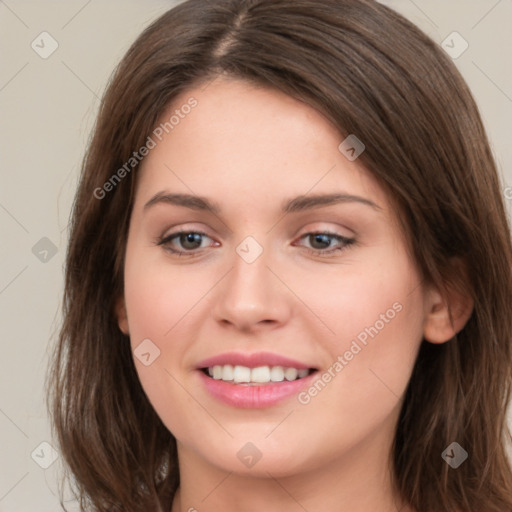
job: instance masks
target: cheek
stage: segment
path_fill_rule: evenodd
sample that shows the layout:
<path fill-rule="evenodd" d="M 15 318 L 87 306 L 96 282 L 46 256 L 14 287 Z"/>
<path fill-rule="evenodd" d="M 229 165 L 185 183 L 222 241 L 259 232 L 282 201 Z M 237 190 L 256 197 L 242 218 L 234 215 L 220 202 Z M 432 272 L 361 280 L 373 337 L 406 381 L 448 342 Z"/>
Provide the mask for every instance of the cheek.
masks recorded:
<path fill-rule="evenodd" d="M 218 274 L 169 263 L 165 257 L 155 251 L 128 245 L 125 266 L 124 281 L 124 292 L 130 340 L 137 372 L 142 386 L 153 406 L 169 429 L 176 420 L 165 416 L 170 413 L 169 403 L 173 403 L 173 410 L 183 410 L 190 399 L 179 383 L 183 381 L 183 371 L 187 370 L 190 359 L 188 353 L 197 336 L 207 310 L 208 294 L 218 280 Z M 140 353 L 149 353 L 151 357 L 139 358 Z M 152 362 L 146 366 L 147 358 Z"/>
<path fill-rule="evenodd" d="M 159 346 L 163 349 L 163 343 L 171 337 L 175 328 L 206 293 L 211 286 L 200 272 L 186 272 L 179 266 L 166 264 L 161 261 L 154 261 L 143 254 L 139 255 L 135 253 L 127 257 L 125 272 L 125 299 L 127 311 L 130 335 L 133 345 L 143 339 L 148 338 L 158 340 Z"/>
<path fill-rule="evenodd" d="M 149 401 L 168 429 L 180 438 L 184 438 L 188 434 L 186 417 L 193 423 L 201 424 L 200 411 L 197 411 L 191 398 L 180 383 L 184 381 L 179 373 L 180 367 L 190 343 L 190 328 L 191 310 L 205 292 L 206 283 L 192 273 L 186 274 L 179 267 L 157 264 L 135 252 L 127 256 L 125 271 L 125 300 L 128 318 L 130 340 L 136 369 L 140 382 Z M 177 415 L 175 411 L 187 411 L 187 415 Z"/>
<path fill-rule="evenodd" d="M 293 291 L 310 311 L 304 311 L 303 319 L 307 320 L 310 332 L 316 333 L 316 341 L 325 345 L 331 355 L 338 355 L 349 349 L 353 341 L 357 340 L 362 347 L 369 348 L 372 341 L 382 340 L 379 345 L 372 343 L 377 352 L 385 345 L 387 351 L 393 347 L 406 346 L 415 347 L 422 333 L 423 321 L 423 306 L 420 283 L 420 275 L 401 245 L 384 244 L 378 249 L 369 249 L 356 257 L 348 257 L 342 264 L 330 265 L 315 270 L 314 279 L 311 272 L 303 272 L 291 271 L 283 277 L 287 283 L 293 283 Z"/>
<path fill-rule="evenodd" d="M 364 265 L 364 273 L 348 268 L 330 281 L 327 289 L 322 293 L 319 286 L 309 297 L 323 313 L 322 318 L 336 334 L 326 337 L 325 345 L 330 355 L 331 362 L 320 377 L 325 386 L 321 383 L 310 389 L 302 397 L 302 403 L 309 402 L 306 408 L 313 407 L 319 415 L 325 410 L 350 412 L 349 416 L 342 414 L 333 416 L 338 429 L 342 431 L 357 423 L 358 427 L 368 431 L 376 428 L 396 407 L 407 386 L 422 337 L 423 319 L 423 302 L 419 274 L 404 253 L 394 250 L 387 253 L 379 253 L 380 259 Z"/>

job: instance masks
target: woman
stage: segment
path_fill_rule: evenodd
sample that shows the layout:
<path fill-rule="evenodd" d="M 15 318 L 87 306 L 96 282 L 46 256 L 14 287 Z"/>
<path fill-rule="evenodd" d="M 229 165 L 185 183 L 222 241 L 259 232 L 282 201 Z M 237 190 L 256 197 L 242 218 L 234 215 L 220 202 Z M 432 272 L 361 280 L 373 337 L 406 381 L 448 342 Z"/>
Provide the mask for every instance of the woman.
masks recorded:
<path fill-rule="evenodd" d="M 498 178 L 480 116 L 467 86 L 447 56 L 429 38 L 395 12 L 371 0 L 188 0 L 163 15 L 137 39 L 119 66 L 104 97 L 76 197 L 66 270 L 64 319 L 49 388 L 55 430 L 84 508 L 103 511 L 329 510 L 374 511 L 512 511 L 512 472 L 506 453 L 505 405 L 510 401 L 512 321 L 509 308 L 512 289 L 512 247 Z"/>

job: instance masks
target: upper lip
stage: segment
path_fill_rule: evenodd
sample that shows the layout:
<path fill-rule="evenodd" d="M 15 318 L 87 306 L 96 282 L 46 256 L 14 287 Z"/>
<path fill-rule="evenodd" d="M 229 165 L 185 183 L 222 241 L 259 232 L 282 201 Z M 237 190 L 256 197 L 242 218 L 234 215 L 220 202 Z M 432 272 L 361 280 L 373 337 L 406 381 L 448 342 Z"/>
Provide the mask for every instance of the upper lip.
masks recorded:
<path fill-rule="evenodd" d="M 224 365 L 243 366 L 253 368 L 263 366 L 280 366 L 288 368 L 305 369 L 313 368 L 312 366 L 289 358 L 278 354 L 267 352 L 248 353 L 234 352 L 230 352 L 208 358 L 198 363 L 197 368 L 202 369 L 218 365 L 222 366 Z"/>

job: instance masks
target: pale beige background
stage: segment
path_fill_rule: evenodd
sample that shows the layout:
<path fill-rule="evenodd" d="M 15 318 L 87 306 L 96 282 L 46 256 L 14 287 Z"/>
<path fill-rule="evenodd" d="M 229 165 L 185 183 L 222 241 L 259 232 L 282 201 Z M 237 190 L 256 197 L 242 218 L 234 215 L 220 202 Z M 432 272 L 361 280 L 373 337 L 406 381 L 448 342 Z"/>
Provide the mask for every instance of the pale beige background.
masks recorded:
<path fill-rule="evenodd" d="M 148 23 L 177 2 L 160 0 L 77 0 L 59 1 L 37 0 L 0 0 L 0 43 L 1 47 L 0 82 L 1 129 L 0 136 L 1 175 L 0 188 L 1 261 L 0 284 L 1 338 L 0 370 L 0 512 L 47 512 L 60 510 L 56 496 L 56 472 L 59 460 L 45 470 L 33 461 L 48 462 L 52 452 L 42 442 L 52 443 L 43 400 L 43 383 L 49 346 L 58 324 L 68 218 L 83 153 L 106 82 L 115 65 L 134 39 Z M 512 173 L 512 64 L 512 2 L 508 0 L 388 0 L 383 2 L 403 13 L 440 43 L 455 30 L 469 43 L 469 49 L 455 61 L 474 93 L 482 112 L 503 177 L 503 193 L 512 198 Z M 48 31 L 60 46 L 48 59 L 42 59 L 30 46 L 42 31 Z M 46 262 L 41 262 L 31 250 L 42 237 L 47 237 L 57 248 L 57 253 Z"/>

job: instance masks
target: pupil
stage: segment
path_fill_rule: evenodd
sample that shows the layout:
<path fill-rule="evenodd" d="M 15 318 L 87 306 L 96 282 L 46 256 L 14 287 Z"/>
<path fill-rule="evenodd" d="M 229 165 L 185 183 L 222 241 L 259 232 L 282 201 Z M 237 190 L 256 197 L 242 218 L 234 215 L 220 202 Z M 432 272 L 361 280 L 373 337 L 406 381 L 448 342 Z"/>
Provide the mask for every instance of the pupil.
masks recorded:
<path fill-rule="evenodd" d="M 317 235 L 313 235 L 313 239 L 314 243 L 312 243 L 312 247 L 320 249 L 325 248 L 330 246 L 330 236 L 325 234 L 315 234 Z M 315 243 L 316 244 L 319 243 L 320 245 L 319 247 L 315 247 Z"/>
<path fill-rule="evenodd" d="M 187 233 L 189 234 L 182 235 L 181 242 L 183 247 L 185 248 L 192 249 L 196 248 L 201 245 L 201 235 L 197 233 Z"/>

